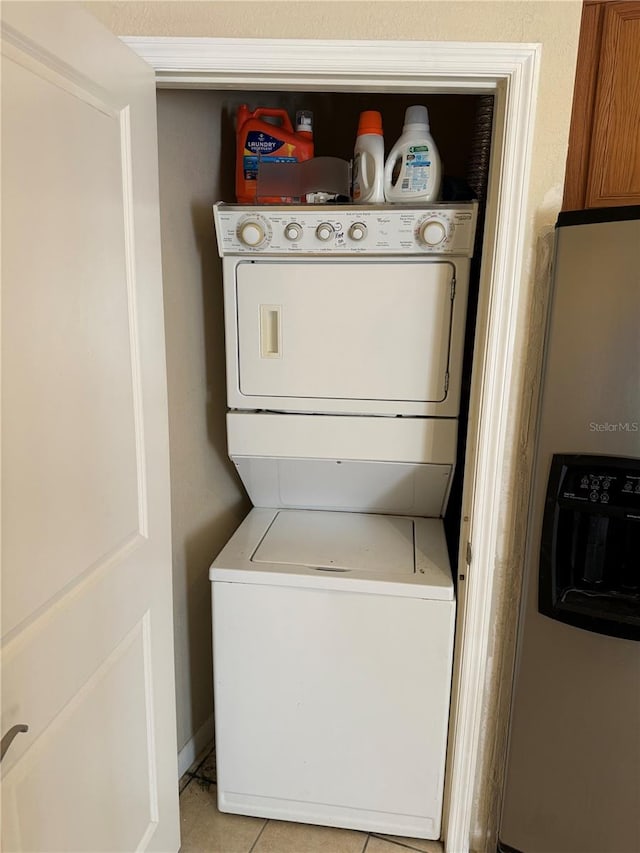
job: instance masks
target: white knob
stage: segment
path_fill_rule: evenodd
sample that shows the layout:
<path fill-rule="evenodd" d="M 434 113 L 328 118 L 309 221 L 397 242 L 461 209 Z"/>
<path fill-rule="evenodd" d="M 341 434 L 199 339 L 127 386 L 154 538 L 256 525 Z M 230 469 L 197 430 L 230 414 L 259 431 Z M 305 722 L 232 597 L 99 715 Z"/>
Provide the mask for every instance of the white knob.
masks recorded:
<path fill-rule="evenodd" d="M 241 225 L 239 233 L 239 237 L 241 242 L 248 246 L 253 247 L 257 246 L 262 243 L 265 237 L 265 233 L 263 228 L 258 222 L 250 221 Z"/>
<path fill-rule="evenodd" d="M 420 236 L 423 242 L 429 246 L 436 246 L 444 240 L 447 234 L 445 226 L 439 220 L 429 220 L 420 227 Z"/>
<path fill-rule="evenodd" d="M 295 223 L 289 223 L 285 228 L 285 238 L 291 241 L 295 241 L 299 240 L 302 234 L 302 228 L 299 224 Z"/>
<path fill-rule="evenodd" d="M 321 223 L 316 230 L 316 235 L 318 239 L 325 242 L 331 239 L 334 232 L 333 227 L 328 223 Z"/>
<path fill-rule="evenodd" d="M 352 240 L 357 241 L 363 240 L 367 233 L 367 227 L 362 223 L 354 223 L 349 229 L 349 235 Z"/>

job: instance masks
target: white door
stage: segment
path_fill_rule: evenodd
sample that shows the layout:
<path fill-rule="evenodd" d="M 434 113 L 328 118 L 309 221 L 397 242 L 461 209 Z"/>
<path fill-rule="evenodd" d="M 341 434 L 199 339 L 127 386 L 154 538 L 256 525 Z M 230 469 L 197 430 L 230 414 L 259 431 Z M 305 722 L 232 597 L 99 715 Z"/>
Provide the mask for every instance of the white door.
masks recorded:
<path fill-rule="evenodd" d="M 453 299 L 452 285 L 455 269 L 450 262 L 392 262 L 379 260 L 355 263 L 337 261 L 240 263 L 237 268 L 239 384 L 242 395 L 288 398 L 437 402 L 445 401 L 447 393 Z"/>
<path fill-rule="evenodd" d="M 12 742 L 2 761 L 2 846 L 4 851 L 176 851 L 179 845 L 171 590 L 167 412 L 159 235 L 154 72 L 84 11 L 71 4 L 4 3 L 2 10 L 2 363 L 2 734 L 21 724 L 29 727 Z"/>

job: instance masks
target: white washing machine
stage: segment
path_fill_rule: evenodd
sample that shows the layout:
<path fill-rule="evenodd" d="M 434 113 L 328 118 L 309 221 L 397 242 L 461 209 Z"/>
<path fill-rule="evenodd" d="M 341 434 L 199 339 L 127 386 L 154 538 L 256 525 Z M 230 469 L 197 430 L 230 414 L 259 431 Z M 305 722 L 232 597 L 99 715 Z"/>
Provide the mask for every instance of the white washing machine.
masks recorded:
<path fill-rule="evenodd" d="M 454 592 L 442 521 L 454 470 L 469 265 L 475 231 L 476 204 L 419 207 L 273 207 L 215 206 L 214 213 L 224 276 L 229 452 L 255 506 L 212 565 L 215 712 L 219 806 L 222 811 L 427 838 L 440 836 L 455 614 Z"/>

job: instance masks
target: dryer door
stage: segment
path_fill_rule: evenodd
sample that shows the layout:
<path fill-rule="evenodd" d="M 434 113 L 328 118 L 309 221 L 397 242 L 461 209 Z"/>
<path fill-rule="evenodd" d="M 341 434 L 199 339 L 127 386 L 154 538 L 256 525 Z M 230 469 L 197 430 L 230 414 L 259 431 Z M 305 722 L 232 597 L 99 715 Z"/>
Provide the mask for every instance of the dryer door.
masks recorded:
<path fill-rule="evenodd" d="M 239 262 L 236 268 L 238 393 L 250 405 L 250 398 L 267 398 L 267 407 L 322 411 L 404 413 L 403 405 L 420 404 L 442 404 L 448 395 L 455 268 L 450 261 L 338 261 L 324 260 L 303 262 L 279 261 Z"/>

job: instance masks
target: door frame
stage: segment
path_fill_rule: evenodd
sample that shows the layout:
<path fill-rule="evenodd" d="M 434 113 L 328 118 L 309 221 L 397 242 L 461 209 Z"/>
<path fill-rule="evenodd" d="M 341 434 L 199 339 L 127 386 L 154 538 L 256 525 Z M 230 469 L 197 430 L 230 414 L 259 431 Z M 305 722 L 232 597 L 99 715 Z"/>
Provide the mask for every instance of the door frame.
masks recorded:
<path fill-rule="evenodd" d="M 513 480 L 518 438 L 512 425 L 523 409 L 519 395 L 524 366 L 515 355 L 524 350 L 526 330 L 518 326 L 518 315 L 529 294 L 522 284 L 525 262 L 529 178 L 541 54 L 541 44 L 452 42 L 122 37 L 122 41 L 154 68 L 158 87 L 194 89 L 402 92 L 494 94 L 494 117 L 471 392 L 460 542 L 459 566 L 468 566 L 459 583 L 453 691 L 443 826 L 446 849 L 460 853 L 468 852 L 476 784 L 475 774 L 482 745 L 505 721 L 483 719 L 494 596 L 494 567 L 500 560 L 504 547 L 505 480 L 494 473 L 506 471 Z"/>

